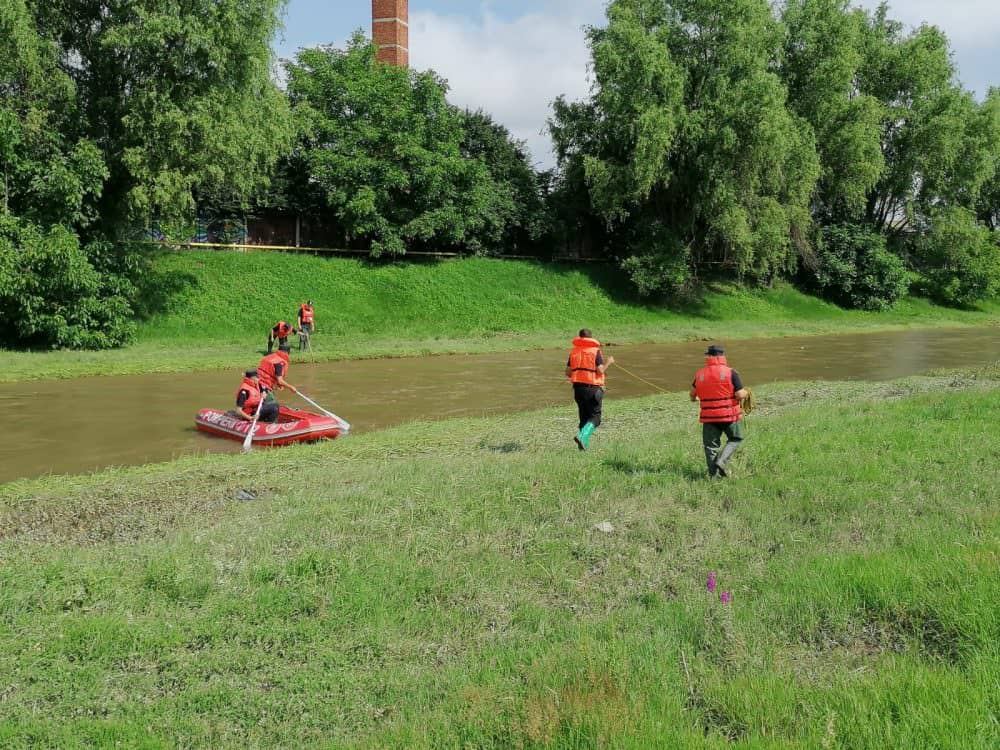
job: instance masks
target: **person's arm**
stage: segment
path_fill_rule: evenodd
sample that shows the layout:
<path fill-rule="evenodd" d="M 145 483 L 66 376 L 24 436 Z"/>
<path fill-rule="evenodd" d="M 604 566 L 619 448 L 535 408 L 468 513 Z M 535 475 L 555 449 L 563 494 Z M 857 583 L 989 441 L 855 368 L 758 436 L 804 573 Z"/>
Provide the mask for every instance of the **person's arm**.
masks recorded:
<path fill-rule="evenodd" d="M 697 395 L 696 387 L 695 386 L 695 382 L 692 382 L 689 392 L 690 401 L 694 402 L 698 400 Z"/>
<path fill-rule="evenodd" d="M 744 387 L 739 373 L 734 370 L 732 373 L 732 381 L 734 389 L 734 398 L 737 400 L 743 400 L 750 394 Z"/>
<path fill-rule="evenodd" d="M 597 365 L 597 370 L 603 375 L 609 367 L 615 362 L 615 357 L 611 356 L 605 361 L 603 361 L 603 357 L 601 363 Z"/>
<path fill-rule="evenodd" d="M 236 403 L 237 407 L 235 411 L 237 416 L 242 419 L 252 421 L 254 414 L 248 414 L 245 406 L 249 395 L 246 390 L 241 390 L 238 395 Z"/>
<path fill-rule="evenodd" d="M 294 393 L 298 394 L 298 389 L 291 384 L 286 381 L 281 375 L 277 375 L 276 381 L 279 387 L 287 389 Z"/>

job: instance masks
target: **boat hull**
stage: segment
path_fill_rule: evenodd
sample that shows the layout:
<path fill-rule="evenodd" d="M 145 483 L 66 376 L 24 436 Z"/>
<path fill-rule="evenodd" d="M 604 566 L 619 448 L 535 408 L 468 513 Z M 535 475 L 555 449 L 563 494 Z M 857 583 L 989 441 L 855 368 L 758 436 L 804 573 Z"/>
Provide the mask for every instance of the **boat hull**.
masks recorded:
<path fill-rule="evenodd" d="M 296 443 L 306 443 L 329 439 L 334 439 L 349 431 L 349 425 L 337 416 L 330 417 L 280 406 L 278 422 L 272 423 L 259 422 L 255 425 L 252 440 L 253 446 L 278 446 Z M 215 409 L 202 409 L 195 418 L 196 429 L 205 433 L 242 442 L 244 441 L 251 426 L 251 422 Z"/>

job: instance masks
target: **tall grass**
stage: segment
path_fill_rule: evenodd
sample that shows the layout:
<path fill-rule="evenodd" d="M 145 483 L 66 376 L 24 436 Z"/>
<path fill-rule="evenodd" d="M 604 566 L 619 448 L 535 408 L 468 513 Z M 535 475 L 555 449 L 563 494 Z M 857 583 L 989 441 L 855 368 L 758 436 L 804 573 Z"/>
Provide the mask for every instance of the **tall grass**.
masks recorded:
<path fill-rule="evenodd" d="M 946 310 L 919 299 L 904 299 L 893 312 L 881 314 L 845 311 L 783 285 L 772 290 L 750 291 L 734 287 L 718 287 L 698 303 L 675 306 L 638 300 L 622 274 L 612 266 L 472 259 L 427 263 L 374 264 L 354 259 L 256 253 L 179 252 L 156 255 L 152 276 L 147 280 L 143 308 L 145 317 L 136 344 L 115 352 L 5 353 L 0 381 L 96 374 L 119 374 L 238 367 L 266 344 L 267 331 L 279 318 L 293 322 L 299 304 L 311 298 L 317 309 L 317 334 L 313 340 L 313 360 L 434 353 L 509 350 L 564 345 L 567 338 L 584 325 L 619 343 L 830 332 L 916 325 L 984 324 L 1000 320 L 1000 301 L 971 311 Z"/>
<path fill-rule="evenodd" d="M 999 378 L 995 369 L 886 383 L 794 384 L 763 388 L 731 481 L 705 481 L 693 406 L 679 395 L 606 403 L 607 420 L 586 454 L 573 446 L 574 409 L 414 425 L 321 445 L 6 485 L 0 497 L 0 744 L 6 747 L 177 746 L 230 747 L 703 747 L 996 748 L 1000 673 L 1000 514 L 1000 447 L 990 439 Z M 704 587 L 709 570 L 734 600 L 726 605 Z"/>

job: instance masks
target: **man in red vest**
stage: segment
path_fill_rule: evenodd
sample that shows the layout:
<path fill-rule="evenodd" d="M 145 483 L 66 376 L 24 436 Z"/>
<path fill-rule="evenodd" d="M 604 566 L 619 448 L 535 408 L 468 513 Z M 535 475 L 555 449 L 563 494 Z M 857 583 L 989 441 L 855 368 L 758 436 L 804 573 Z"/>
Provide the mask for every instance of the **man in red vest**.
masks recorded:
<path fill-rule="evenodd" d="M 296 329 L 284 321 L 278 321 L 270 330 L 268 336 L 268 344 L 267 353 L 271 355 L 275 340 L 277 340 L 279 347 L 287 344 L 288 335 L 295 333 Z"/>
<path fill-rule="evenodd" d="M 300 306 L 297 317 L 300 331 L 306 331 L 310 336 L 314 331 L 314 309 L 311 299 L 301 305 Z"/>
<path fill-rule="evenodd" d="M 266 395 L 260 384 L 257 369 L 252 369 L 245 372 L 244 380 L 237 392 L 235 414 L 241 418 L 252 421 L 257 414 L 258 407 L 260 407 L 259 422 L 272 423 L 277 421 L 279 414 L 278 404 L 273 400 L 269 402 L 265 400 L 262 407 L 260 402 L 265 399 Z"/>
<path fill-rule="evenodd" d="M 566 368 L 566 375 L 573 384 L 574 398 L 578 407 L 579 419 L 579 431 L 574 440 L 581 451 L 588 447 L 590 438 L 594 431 L 601 423 L 606 369 L 614 363 L 614 357 L 604 358 L 600 342 L 593 338 L 591 331 L 587 329 L 581 329 L 577 338 L 572 341 L 573 347 L 569 355 Z"/>
<path fill-rule="evenodd" d="M 726 469 L 729 460 L 740 447 L 743 438 L 741 401 L 749 395 L 742 383 L 739 373 L 728 366 L 724 348 L 720 345 L 712 344 L 706 351 L 706 366 L 696 374 L 689 394 L 692 401 L 700 401 L 700 420 L 703 430 L 703 445 L 707 463 L 709 478 L 728 477 Z M 722 449 L 721 440 L 723 433 L 727 438 L 727 444 Z"/>
<path fill-rule="evenodd" d="M 286 380 L 290 365 L 290 347 L 286 344 L 280 345 L 276 353 L 266 355 L 260 362 L 258 367 L 260 386 L 265 398 L 266 403 L 276 403 L 273 391 L 277 389 L 288 389 L 294 393 L 298 393 L 297 389 Z"/>

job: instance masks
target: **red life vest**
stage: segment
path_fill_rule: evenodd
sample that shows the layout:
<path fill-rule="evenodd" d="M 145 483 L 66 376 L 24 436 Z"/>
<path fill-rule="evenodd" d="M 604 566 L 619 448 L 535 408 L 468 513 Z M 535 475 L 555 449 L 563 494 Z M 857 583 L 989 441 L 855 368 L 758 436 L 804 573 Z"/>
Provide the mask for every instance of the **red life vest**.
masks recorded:
<path fill-rule="evenodd" d="M 306 323 L 311 324 L 314 322 L 314 312 L 313 307 L 305 304 L 300 305 L 300 317 L 301 323 L 306 324 Z"/>
<path fill-rule="evenodd" d="M 236 395 L 237 403 L 241 392 L 246 391 L 247 395 L 247 399 L 241 407 L 244 412 L 251 415 L 255 415 L 262 396 L 261 392 L 257 384 L 250 378 L 245 377 Z"/>
<path fill-rule="evenodd" d="M 600 342 L 591 338 L 578 338 L 573 339 L 573 348 L 569 354 L 570 382 L 603 387 L 605 384 L 605 375 L 597 368 L 597 356 L 600 352 Z"/>
<path fill-rule="evenodd" d="M 258 377 L 262 388 L 269 390 L 273 390 L 278 387 L 277 374 L 274 366 L 280 364 L 283 366 L 282 378 L 287 377 L 290 363 L 288 354 L 282 351 L 278 351 L 263 358 L 258 365 Z"/>
<path fill-rule="evenodd" d="M 726 357 L 722 356 L 706 357 L 707 366 L 696 373 L 694 386 L 696 394 L 700 402 L 700 423 L 731 423 L 741 420 L 742 410 L 736 397 L 732 379 L 732 369 L 728 366 Z"/>
<path fill-rule="evenodd" d="M 276 333 L 277 338 L 287 338 L 292 331 L 292 327 L 285 321 L 279 321 L 271 331 Z"/>

